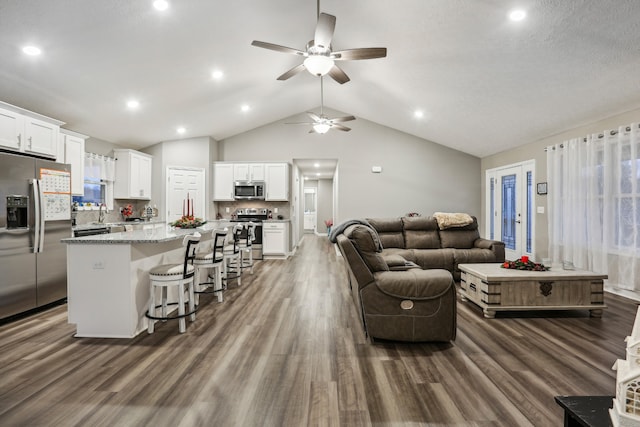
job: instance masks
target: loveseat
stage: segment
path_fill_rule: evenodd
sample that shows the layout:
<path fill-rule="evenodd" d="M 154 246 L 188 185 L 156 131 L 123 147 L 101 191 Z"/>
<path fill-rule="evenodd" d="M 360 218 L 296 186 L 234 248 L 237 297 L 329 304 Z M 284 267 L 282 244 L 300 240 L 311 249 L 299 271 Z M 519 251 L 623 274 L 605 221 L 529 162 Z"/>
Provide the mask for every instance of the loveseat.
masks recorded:
<path fill-rule="evenodd" d="M 504 262 L 504 243 L 480 238 L 475 217 L 469 225 L 440 229 L 434 217 L 404 217 L 402 218 L 357 220 L 342 228 L 338 227 L 329 237 L 337 244 L 344 258 L 354 303 L 361 314 L 365 332 L 369 337 L 402 341 L 449 341 L 456 338 L 456 291 L 454 278 L 460 279 L 460 271 L 456 268 L 459 263 Z"/>

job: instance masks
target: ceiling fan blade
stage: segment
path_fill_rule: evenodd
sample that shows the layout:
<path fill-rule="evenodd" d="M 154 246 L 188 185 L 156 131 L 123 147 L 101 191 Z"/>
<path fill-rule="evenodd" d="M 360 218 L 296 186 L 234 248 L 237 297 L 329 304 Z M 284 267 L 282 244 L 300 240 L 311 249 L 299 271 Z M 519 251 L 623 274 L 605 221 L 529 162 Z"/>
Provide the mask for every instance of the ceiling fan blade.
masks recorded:
<path fill-rule="evenodd" d="M 303 65 L 305 64 L 301 64 L 297 66 L 296 66 L 284 73 L 276 79 L 279 80 L 286 80 L 295 75 L 305 70 L 307 68 Z"/>
<path fill-rule="evenodd" d="M 315 31 L 314 40 L 314 45 L 329 48 L 330 46 L 333 35 L 335 29 L 336 17 L 325 13 L 320 13 Z"/>
<path fill-rule="evenodd" d="M 334 124 L 330 127 L 333 129 L 335 129 L 343 131 L 349 131 L 352 129 L 345 126 L 338 124 Z"/>
<path fill-rule="evenodd" d="M 308 133 L 317 133 L 313 127 Z"/>
<path fill-rule="evenodd" d="M 343 117 L 340 117 L 332 119 L 331 120 L 332 123 L 336 123 L 341 122 L 351 121 L 357 119 L 353 116 L 347 116 Z"/>
<path fill-rule="evenodd" d="M 307 113 L 309 116 L 311 118 L 316 122 L 320 121 L 322 119 L 319 116 L 312 112 L 307 112 Z"/>
<path fill-rule="evenodd" d="M 283 124 L 294 125 L 313 125 L 316 123 L 312 122 L 287 122 Z"/>
<path fill-rule="evenodd" d="M 341 84 L 343 84 L 349 81 L 350 81 L 350 79 L 342 69 L 341 69 L 336 65 L 334 65 L 330 70 L 328 74 L 331 77 L 336 81 Z"/>
<path fill-rule="evenodd" d="M 336 60 L 359 60 L 379 58 L 386 57 L 387 49 L 383 47 L 377 47 L 375 48 L 361 48 L 338 51 L 332 53 L 331 57 Z"/>
<path fill-rule="evenodd" d="M 305 52 L 295 49 L 275 44 L 271 43 L 254 40 L 251 44 L 254 46 L 272 50 L 280 52 L 293 54 L 301 56 L 305 56 Z"/>

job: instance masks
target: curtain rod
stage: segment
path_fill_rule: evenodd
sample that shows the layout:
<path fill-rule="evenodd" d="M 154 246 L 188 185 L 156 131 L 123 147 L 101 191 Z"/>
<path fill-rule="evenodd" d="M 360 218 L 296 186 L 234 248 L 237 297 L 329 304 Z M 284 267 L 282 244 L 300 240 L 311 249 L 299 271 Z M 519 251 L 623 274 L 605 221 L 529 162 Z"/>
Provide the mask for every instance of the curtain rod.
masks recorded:
<path fill-rule="evenodd" d="M 619 133 L 617 130 L 612 130 L 609 132 L 611 136 L 613 136 Z M 605 134 L 601 133 L 602 134 L 598 134 L 597 138 L 600 139 L 604 138 Z M 626 132 L 630 132 L 632 127 L 628 126 L 625 129 Z M 587 137 L 583 137 L 583 142 L 587 142 Z M 560 143 L 560 148 L 564 148 L 564 144 Z M 549 150 L 546 146 L 544 149 L 545 152 Z M 638 124 L 638 128 L 640 128 L 640 124 Z"/>

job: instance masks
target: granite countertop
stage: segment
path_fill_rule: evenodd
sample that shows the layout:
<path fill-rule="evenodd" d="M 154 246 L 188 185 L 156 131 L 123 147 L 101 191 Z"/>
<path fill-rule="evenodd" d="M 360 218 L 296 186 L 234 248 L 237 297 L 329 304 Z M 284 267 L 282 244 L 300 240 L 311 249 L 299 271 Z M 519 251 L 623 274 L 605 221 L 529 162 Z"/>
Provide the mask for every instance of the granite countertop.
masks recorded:
<path fill-rule="evenodd" d="M 102 223 L 94 222 L 82 224 L 78 224 L 72 227 L 73 230 L 79 230 L 92 229 L 104 227 L 117 226 L 145 224 L 164 224 L 165 222 L 164 220 L 156 219 L 152 219 L 148 221 L 144 220 L 138 221 L 106 222 Z"/>
<path fill-rule="evenodd" d="M 206 223 L 200 227 L 193 229 L 183 229 L 172 227 L 163 223 L 156 223 L 153 228 L 120 232 L 114 233 L 61 239 L 61 242 L 69 244 L 120 244 L 143 243 L 158 243 L 181 239 L 186 235 L 196 232 L 203 234 L 221 226 L 218 221 L 212 221 Z"/>
<path fill-rule="evenodd" d="M 263 221 L 264 222 L 270 222 L 281 223 L 285 223 L 290 222 L 290 219 L 268 219 Z"/>

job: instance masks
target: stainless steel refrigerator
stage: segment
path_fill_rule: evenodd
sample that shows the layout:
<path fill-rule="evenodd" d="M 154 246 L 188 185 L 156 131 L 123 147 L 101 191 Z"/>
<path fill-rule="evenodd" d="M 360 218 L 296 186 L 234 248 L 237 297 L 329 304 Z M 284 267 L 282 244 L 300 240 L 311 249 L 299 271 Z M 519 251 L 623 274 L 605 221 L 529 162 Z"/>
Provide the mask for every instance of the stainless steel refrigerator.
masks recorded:
<path fill-rule="evenodd" d="M 59 240 L 71 236 L 71 192 L 70 165 L 29 157 L 5 153 L 0 153 L 0 319 L 66 298 L 67 294 L 66 279 L 66 247 Z"/>

